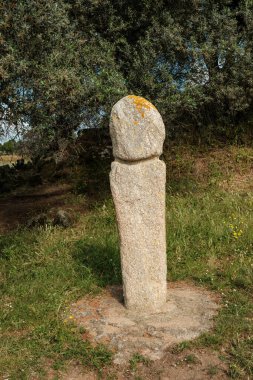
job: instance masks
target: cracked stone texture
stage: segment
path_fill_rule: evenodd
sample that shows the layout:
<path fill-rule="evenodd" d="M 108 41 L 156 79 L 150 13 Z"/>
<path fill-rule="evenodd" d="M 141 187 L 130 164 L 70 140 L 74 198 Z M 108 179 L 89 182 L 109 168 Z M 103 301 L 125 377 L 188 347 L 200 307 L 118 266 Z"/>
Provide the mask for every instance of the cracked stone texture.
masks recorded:
<path fill-rule="evenodd" d="M 110 125 L 110 133 L 113 144 L 113 155 L 117 158 L 128 161 L 135 161 L 157 156 L 158 157 L 162 154 L 163 144 L 165 137 L 165 127 L 161 116 L 154 106 L 144 98 L 132 95 L 130 95 L 123 98 L 114 105 L 111 112 Z"/>
<path fill-rule="evenodd" d="M 132 311 L 125 308 L 123 304 L 123 295 L 121 287 L 111 287 L 99 295 L 94 298 L 90 297 L 82 299 L 72 305 L 70 311 L 73 316 L 76 323 L 85 328 L 84 339 L 89 339 L 94 345 L 101 343 L 106 344 L 114 353 L 114 364 L 125 364 L 131 359 L 132 355 L 138 353 L 152 360 L 158 360 L 162 358 L 169 346 L 184 341 L 193 339 L 212 328 L 213 324 L 213 318 L 216 314 L 219 307 L 217 301 L 217 296 L 213 293 L 189 284 L 179 282 L 170 284 L 167 293 L 167 302 L 159 313 L 141 313 Z"/>
<path fill-rule="evenodd" d="M 131 163 L 113 161 L 111 170 L 110 177 L 111 189 L 116 210 L 116 214 L 120 239 L 120 246 L 122 273 L 125 304 L 127 308 L 141 311 L 145 310 L 156 311 L 160 309 L 166 302 L 166 276 L 167 272 L 166 257 L 165 204 L 165 191 L 166 169 L 165 164 L 157 158 Z"/>

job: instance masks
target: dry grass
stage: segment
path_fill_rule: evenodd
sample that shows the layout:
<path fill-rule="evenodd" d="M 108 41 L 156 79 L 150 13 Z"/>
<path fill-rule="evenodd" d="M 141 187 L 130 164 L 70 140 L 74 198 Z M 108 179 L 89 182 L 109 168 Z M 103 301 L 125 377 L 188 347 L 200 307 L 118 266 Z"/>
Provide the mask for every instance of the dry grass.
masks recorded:
<path fill-rule="evenodd" d="M 6 165 L 10 165 L 15 164 L 17 160 L 22 158 L 21 156 L 13 154 L 14 155 L 0 155 L 0 166 Z"/>
<path fill-rule="evenodd" d="M 230 146 L 222 148 L 201 148 L 183 146 L 181 147 L 175 147 L 164 154 L 167 167 L 167 183 L 171 192 L 194 191 L 202 191 L 211 187 L 217 187 L 222 190 L 233 192 L 245 192 L 252 191 L 253 187 L 252 177 L 253 173 L 253 148 L 249 147 Z"/>

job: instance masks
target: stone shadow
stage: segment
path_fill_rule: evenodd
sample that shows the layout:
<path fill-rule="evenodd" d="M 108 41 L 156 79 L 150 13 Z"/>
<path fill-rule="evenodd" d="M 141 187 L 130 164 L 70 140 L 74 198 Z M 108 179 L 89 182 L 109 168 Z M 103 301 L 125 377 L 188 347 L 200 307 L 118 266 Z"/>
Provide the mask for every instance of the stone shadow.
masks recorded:
<path fill-rule="evenodd" d="M 108 242 L 99 244 L 98 242 L 93 243 L 82 240 L 76 242 L 73 254 L 74 259 L 76 260 L 81 272 L 85 268 L 90 270 L 90 271 L 95 278 L 98 286 L 104 287 L 110 285 L 122 285 L 122 280 L 120 258 L 119 248 L 115 244 L 115 242 Z"/>

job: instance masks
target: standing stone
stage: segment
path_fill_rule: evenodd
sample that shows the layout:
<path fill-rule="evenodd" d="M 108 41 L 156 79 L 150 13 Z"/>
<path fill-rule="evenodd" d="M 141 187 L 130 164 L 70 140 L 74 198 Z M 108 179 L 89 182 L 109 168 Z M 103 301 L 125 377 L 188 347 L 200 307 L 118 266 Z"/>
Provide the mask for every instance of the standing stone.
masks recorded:
<path fill-rule="evenodd" d="M 166 258 L 165 213 L 165 192 L 166 170 L 165 163 L 158 158 L 162 153 L 162 149 L 165 136 L 165 128 L 160 114 L 152 104 L 143 98 L 131 95 L 125 97 L 115 104 L 111 112 L 110 131 L 113 144 L 113 152 L 115 160 L 112 164 L 110 176 L 111 189 L 115 206 L 119 233 L 124 297 L 125 305 L 128 309 L 147 312 L 152 311 L 159 311 L 166 302 L 166 275 L 167 271 Z"/>

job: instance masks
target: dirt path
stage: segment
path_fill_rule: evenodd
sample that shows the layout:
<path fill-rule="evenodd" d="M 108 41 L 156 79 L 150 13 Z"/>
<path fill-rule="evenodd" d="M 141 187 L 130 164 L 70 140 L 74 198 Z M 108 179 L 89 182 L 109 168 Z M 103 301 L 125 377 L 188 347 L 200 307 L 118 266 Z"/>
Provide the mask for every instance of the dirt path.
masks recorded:
<path fill-rule="evenodd" d="M 0 198 L 0 234 L 6 233 L 8 231 L 16 228 L 20 225 L 25 224 L 31 216 L 44 212 L 48 212 L 53 209 L 65 209 L 68 207 L 67 200 L 71 193 L 70 194 L 71 186 L 65 184 L 51 186 L 47 185 L 40 186 L 34 190 L 30 190 L 25 193 L 17 195 L 13 195 Z"/>
<path fill-rule="evenodd" d="M 183 352 L 179 353 L 168 352 L 162 360 L 148 362 L 134 361 L 128 365 L 124 366 L 115 365 L 103 371 L 102 374 L 94 371 L 87 371 L 79 365 L 72 364 L 65 373 L 58 374 L 60 380 L 105 380 L 109 379 L 120 380 L 191 380 L 226 380 L 230 378 L 227 371 L 227 367 L 225 363 L 219 359 L 219 353 L 210 349 L 184 350 Z M 48 379 L 54 379 L 55 374 L 53 370 L 49 375 Z"/>

